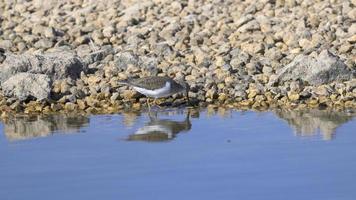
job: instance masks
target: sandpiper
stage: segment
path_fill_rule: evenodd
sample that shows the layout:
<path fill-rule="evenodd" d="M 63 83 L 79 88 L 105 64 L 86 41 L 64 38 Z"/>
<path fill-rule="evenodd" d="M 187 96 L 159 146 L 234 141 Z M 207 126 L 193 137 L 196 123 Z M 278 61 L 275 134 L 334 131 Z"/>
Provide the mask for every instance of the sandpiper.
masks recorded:
<path fill-rule="evenodd" d="M 157 98 L 167 97 L 177 93 L 185 92 L 186 98 L 187 96 L 187 100 L 189 103 L 189 98 L 188 94 L 189 90 L 189 85 L 185 82 L 183 80 L 179 81 L 176 81 L 169 77 L 165 76 L 151 76 L 147 77 L 135 79 L 132 79 L 124 81 L 121 81 L 118 83 L 131 86 L 134 89 L 140 93 L 148 97 L 154 98 L 154 104 Z M 150 108 L 149 99 L 147 99 L 147 103 L 149 108 Z"/>

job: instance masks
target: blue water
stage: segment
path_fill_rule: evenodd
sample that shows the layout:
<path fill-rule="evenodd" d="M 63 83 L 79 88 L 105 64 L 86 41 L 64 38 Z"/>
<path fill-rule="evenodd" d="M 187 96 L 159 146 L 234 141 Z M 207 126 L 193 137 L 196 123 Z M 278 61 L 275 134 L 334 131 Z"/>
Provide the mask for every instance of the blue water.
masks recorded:
<path fill-rule="evenodd" d="M 351 200 L 356 199 L 356 121 L 351 114 L 327 113 L 320 111 L 316 113 L 294 113 L 286 110 L 282 117 L 274 112 L 244 112 L 224 110 L 213 112 L 205 110 L 188 114 L 186 110 L 159 112 L 152 116 L 147 113 L 129 113 L 113 115 L 102 115 L 83 117 L 75 123 L 75 117 L 59 116 L 56 120 L 50 119 L 45 120 L 20 118 L 12 122 L 3 121 L 0 126 L 0 200 L 45 199 L 74 199 L 78 200 L 103 199 L 178 199 L 296 199 Z"/>

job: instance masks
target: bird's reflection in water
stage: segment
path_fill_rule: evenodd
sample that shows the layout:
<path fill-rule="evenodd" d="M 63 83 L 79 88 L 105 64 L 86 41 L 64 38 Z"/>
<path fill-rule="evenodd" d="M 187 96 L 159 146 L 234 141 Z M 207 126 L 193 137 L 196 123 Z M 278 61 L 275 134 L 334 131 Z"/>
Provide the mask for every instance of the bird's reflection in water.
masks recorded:
<path fill-rule="evenodd" d="M 296 135 L 301 137 L 317 135 L 319 132 L 324 140 L 330 140 L 334 138 L 336 129 L 343 124 L 353 119 L 356 114 L 353 112 L 340 112 L 328 110 L 313 110 L 303 111 L 281 110 L 274 110 L 275 114 L 280 118 L 287 121 L 291 128 L 294 129 Z"/>
<path fill-rule="evenodd" d="M 186 114 L 185 119 L 181 121 L 177 121 L 166 119 L 159 119 L 158 114 L 157 112 L 149 112 L 148 114 L 150 121 L 140 128 L 133 134 L 129 135 L 128 139 L 126 140 L 131 141 L 145 141 L 152 142 L 165 141 L 172 140 L 177 134 L 182 132 L 186 132 L 190 130 L 192 126 L 190 119 L 190 111 L 188 110 Z"/>
<path fill-rule="evenodd" d="M 45 137 L 53 134 L 57 132 L 64 133 L 73 133 L 78 132 L 80 128 L 89 124 L 89 118 L 85 116 L 79 115 L 68 115 L 60 114 L 62 115 L 30 116 L 18 116 L 9 118 L 1 121 L 4 125 L 4 132 L 7 139 L 11 141 L 29 139 L 37 137 Z"/>

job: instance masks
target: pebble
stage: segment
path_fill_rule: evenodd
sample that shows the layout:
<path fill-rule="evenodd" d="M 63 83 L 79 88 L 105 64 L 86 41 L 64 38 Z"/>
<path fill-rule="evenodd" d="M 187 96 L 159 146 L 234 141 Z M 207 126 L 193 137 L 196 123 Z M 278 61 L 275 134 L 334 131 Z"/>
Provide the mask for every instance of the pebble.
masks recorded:
<path fill-rule="evenodd" d="M 288 96 L 289 100 L 294 101 L 292 102 L 299 100 L 300 96 L 298 93 L 294 92 L 288 92 Z"/>
<path fill-rule="evenodd" d="M 65 103 L 64 109 L 68 111 L 73 111 L 77 109 L 78 105 L 74 103 L 70 102 L 66 102 L 68 103 Z"/>

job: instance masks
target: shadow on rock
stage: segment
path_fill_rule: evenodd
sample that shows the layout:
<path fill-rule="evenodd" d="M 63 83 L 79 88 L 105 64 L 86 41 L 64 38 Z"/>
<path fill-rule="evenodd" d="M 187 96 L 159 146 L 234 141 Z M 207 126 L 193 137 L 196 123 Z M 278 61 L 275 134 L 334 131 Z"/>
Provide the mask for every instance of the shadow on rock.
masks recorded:
<path fill-rule="evenodd" d="M 76 115 L 77 116 L 59 115 L 50 115 L 48 116 L 28 116 L 14 117 L 9 119 L 3 120 L 4 126 L 4 131 L 7 139 L 11 141 L 29 139 L 37 137 L 45 137 L 53 134 L 57 132 L 66 133 L 74 133 L 79 131 L 81 127 L 87 126 L 89 123 L 89 118 L 84 116 Z"/>

